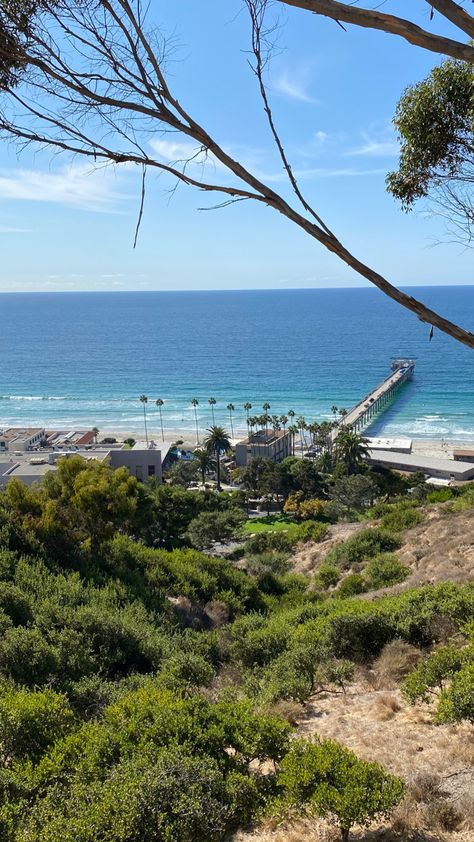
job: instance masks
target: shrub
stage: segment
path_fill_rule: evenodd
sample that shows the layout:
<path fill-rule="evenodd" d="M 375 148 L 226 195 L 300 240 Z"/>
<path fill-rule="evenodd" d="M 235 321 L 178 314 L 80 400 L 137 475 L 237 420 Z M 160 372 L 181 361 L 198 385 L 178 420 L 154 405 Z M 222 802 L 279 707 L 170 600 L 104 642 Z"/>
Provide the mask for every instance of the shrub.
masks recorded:
<path fill-rule="evenodd" d="M 11 583 L 0 582 L 0 608 L 12 621 L 13 625 L 26 625 L 32 618 L 32 611 L 30 601 L 20 589 Z"/>
<path fill-rule="evenodd" d="M 7 764 L 14 759 L 28 759 L 37 760 L 50 746 L 70 729 L 73 723 L 73 715 L 65 696 L 47 688 L 43 690 L 29 691 L 22 689 L 9 690 L 0 697 L 0 739 L 3 762 Z"/>
<path fill-rule="evenodd" d="M 46 839 L 52 842 L 94 842 L 98 839 L 106 839 L 110 842 L 151 842 L 160 839 L 170 842 L 218 842 L 237 822 L 250 820 L 259 801 L 259 792 L 253 780 L 236 771 L 225 777 L 214 759 L 206 756 L 196 757 L 181 747 L 171 747 L 154 754 L 136 755 L 120 762 L 104 780 L 83 781 L 77 776 L 67 792 L 59 785 L 51 787 L 44 797 L 38 800 L 18 837 L 20 842 L 41 842 Z"/>
<path fill-rule="evenodd" d="M 402 781 L 384 770 L 380 765 L 361 760 L 352 752 L 331 740 L 323 740 L 311 743 L 295 739 L 290 751 L 282 761 L 278 782 L 283 792 L 283 804 L 288 808 L 308 809 L 318 815 L 337 823 L 341 832 L 341 839 L 347 842 L 352 824 L 368 825 L 376 818 L 389 817 L 395 806 L 400 802 L 404 792 L 404 785 Z"/>
<path fill-rule="evenodd" d="M 314 580 L 316 586 L 321 585 L 325 590 L 336 585 L 340 578 L 340 573 L 335 565 L 328 561 L 323 561 L 319 568 Z"/>
<path fill-rule="evenodd" d="M 457 495 L 454 489 L 449 487 L 437 489 L 429 493 L 426 498 L 426 503 L 443 503 L 448 501 L 452 499 Z"/>
<path fill-rule="evenodd" d="M 364 574 L 367 584 L 367 590 L 382 588 L 399 583 L 405 580 L 409 574 L 410 569 L 399 561 L 396 555 L 388 553 L 379 554 L 369 562 L 364 569 Z"/>
<path fill-rule="evenodd" d="M 328 528 L 326 524 L 308 519 L 299 525 L 291 526 L 288 531 L 287 535 L 292 544 L 311 542 L 317 542 L 321 541 L 327 536 Z"/>
<path fill-rule="evenodd" d="M 428 701 L 431 694 L 435 691 L 442 692 L 445 688 L 446 682 L 452 679 L 459 671 L 466 662 L 467 652 L 452 645 L 448 645 L 437 650 L 421 661 L 412 673 L 405 679 L 402 689 L 404 695 L 412 704 L 418 701 Z"/>
<path fill-rule="evenodd" d="M 276 532 L 259 532 L 249 538 L 244 544 L 245 555 L 255 555 L 264 553 L 270 551 L 276 551 L 280 553 L 286 553 L 290 554 L 293 544 L 287 532 L 278 531 Z"/>
<path fill-rule="evenodd" d="M 365 561 L 383 552 L 389 552 L 399 548 L 400 542 L 398 538 L 386 530 L 381 528 L 368 528 L 361 531 L 345 541 L 332 548 L 326 556 L 326 561 L 334 563 L 344 569 L 350 568 L 353 564 Z"/>
<path fill-rule="evenodd" d="M 414 527 L 423 520 L 423 516 L 418 509 L 401 505 L 396 505 L 391 508 L 391 511 L 387 513 L 382 517 L 381 524 L 385 529 L 397 532 Z"/>
<path fill-rule="evenodd" d="M 205 549 L 212 546 L 216 542 L 226 541 L 236 534 L 245 519 L 244 513 L 238 509 L 231 509 L 221 512 L 202 512 L 190 522 L 187 532 L 188 537 L 192 545 L 198 549 Z"/>
<path fill-rule="evenodd" d="M 343 598 L 349 597 L 360 594 L 367 590 L 368 590 L 368 585 L 363 575 L 358 573 L 352 573 L 344 578 L 337 589 L 337 595 Z"/>
<path fill-rule="evenodd" d="M 473 662 L 465 665 L 453 676 L 450 686 L 441 692 L 436 718 L 438 722 L 458 722 L 466 720 L 474 724 L 474 659 Z"/>
<path fill-rule="evenodd" d="M 19 626 L 19 627 L 7 629 L 0 642 L 0 672 L 17 682 L 31 687 L 45 683 L 54 675 L 58 673 L 60 665 L 59 655 L 56 649 L 48 643 L 38 629 Z"/>

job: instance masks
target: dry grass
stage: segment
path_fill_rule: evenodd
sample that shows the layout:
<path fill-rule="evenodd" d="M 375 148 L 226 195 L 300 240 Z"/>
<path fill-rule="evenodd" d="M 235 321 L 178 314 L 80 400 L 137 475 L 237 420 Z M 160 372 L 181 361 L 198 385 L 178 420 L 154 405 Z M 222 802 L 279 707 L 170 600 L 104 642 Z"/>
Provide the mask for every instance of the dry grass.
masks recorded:
<path fill-rule="evenodd" d="M 325 540 L 318 543 L 312 543 L 304 544 L 302 548 L 291 558 L 291 564 L 294 571 L 300 573 L 307 575 L 312 575 L 317 572 L 321 563 L 329 551 L 334 546 L 349 538 L 357 532 L 370 526 L 375 526 L 377 522 L 338 523 L 330 526 L 328 536 Z"/>
<path fill-rule="evenodd" d="M 383 649 L 379 657 L 375 660 L 371 671 L 372 675 L 373 684 L 376 689 L 394 689 L 398 687 L 407 674 L 415 668 L 422 656 L 420 650 L 401 640 L 394 640 L 386 645 Z"/>
<path fill-rule="evenodd" d="M 474 509 L 461 512 L 449 512 L 446 507 L 437 505 L 423 508 L 424 518 L 422 523 L 402 534 L 403 546 L 397 553 L 399 560 L 411 569 L 411 573 L 403 583 L 383 590 L 388 593 L 396 593 L 421 584 L 442 581 L 464 582 L 474 577 Z M 295 571 L 308 575 L 316 573 L 327 552 L 334 546 L 362 529 L 378 525 L 377 521 L 351 523 L 339 523 L 330 527 L 329 536 L 326 540 L 317 544 L 308 544 L 291 558 L 292 567 Z"/>
<path fill-rule="evenodd" d="M 431 583 L 443 581 L 464 582 L 474 577 L 474 511 L 450 513 L 442 506 L 424 508 L 425 519 L 423 523 L 403 533 L 403 546 L 397 553 L 399 560 L 411 569 L 411 575 L 401 584 L 389 590 L 393 592 L 407 589 L 425 583 Z"/>

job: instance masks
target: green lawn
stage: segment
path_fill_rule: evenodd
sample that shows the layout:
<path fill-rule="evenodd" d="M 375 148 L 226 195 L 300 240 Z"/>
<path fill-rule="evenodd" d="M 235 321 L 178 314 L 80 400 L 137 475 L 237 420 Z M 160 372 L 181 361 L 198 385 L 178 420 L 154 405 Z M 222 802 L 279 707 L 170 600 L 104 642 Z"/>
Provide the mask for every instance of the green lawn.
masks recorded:
<path fill-rule="evenodd" d="M 283 531 L 295 524 L 294 520 L 286 515 L 276 514 L 277 515 L 264 516 L 260 518 L 249 518 L 244 525 L 244 531 L 248 533 L 254 533 L 270 531 Z"/>

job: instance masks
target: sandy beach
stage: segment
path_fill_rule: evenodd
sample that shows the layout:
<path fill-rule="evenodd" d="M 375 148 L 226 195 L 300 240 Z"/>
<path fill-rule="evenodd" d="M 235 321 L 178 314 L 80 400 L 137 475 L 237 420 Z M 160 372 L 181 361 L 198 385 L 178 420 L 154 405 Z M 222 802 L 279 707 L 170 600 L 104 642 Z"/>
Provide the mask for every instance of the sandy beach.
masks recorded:
<path fill-rule="evenodd" d="M 424 439 L 412 438 L 412 453 L 428 457 L 452 459 L 454 449 L 474 449 L 474 441 L 438 439 Z M 185 448 L 196 448 L 196 434 L 189 430 L 170 430 L 164 429 L 164 435 L 166 444 L 182 441 Z M 104 430 L 99 436 L 99 441 L 105 437 L 115 437 L 119 442 L 129 437 L 141 442 L 145 437 L 143 431 L 113 432 Z M 148 434 L 149 441 L 154 441 L 158 448 L 162 440 L 161 430 L 149 429 Z M 235 436 L 230 438 L 233 445 L 247 434 L 242 430 L 235 430 Z M 206 429 L 199 430 L 199 441 L 202 442 L 206 435 Z"/>

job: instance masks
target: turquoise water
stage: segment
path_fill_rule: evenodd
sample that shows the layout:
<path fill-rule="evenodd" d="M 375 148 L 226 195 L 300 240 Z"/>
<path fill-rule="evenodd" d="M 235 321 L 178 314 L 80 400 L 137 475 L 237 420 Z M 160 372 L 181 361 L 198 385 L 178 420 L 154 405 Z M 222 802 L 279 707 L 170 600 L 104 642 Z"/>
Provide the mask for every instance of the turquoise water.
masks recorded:
<path fill-rule="evenodd" d="M 245 429 L 245 414 L 241 405 L 249 400 L 258 414 L 264 401 L 271 403 L 271 412 L 281 414 L 291 408 L 309 420 L 329 418 L 331 404 L 349 408 L 387 375 L 391 356 L 416 355 L 415 379 L 407 385 L 392 408 L 373 426 L 371 432 L 425 438 L 474 439 L 474 353 L 435 330 L 433 341 L 428 343 L 428 327 L 373 289 L 331 290 L 282 290 L 272 291 L 0 294 L 0 426 L 41 424 L 50 427 L 98 427 L 102 430 L 141 430 L 143 414 L 138 395 L 148 394 L 150 429 L 158 429 L 158 414 L 153 400 L 164 398 L 163 420 L 167 429 L 193 430 L 194 419 L 190 400 L 197 396 L 200 427 L 208 426 L 212 420 L 207 398 L 216 397 L 216 421 L 229 427 L 226 404 L 235 404 L 235 428 Z M 435 287 L 409 290 L 411 294 L 474 331 L 474 287 Z"/>

